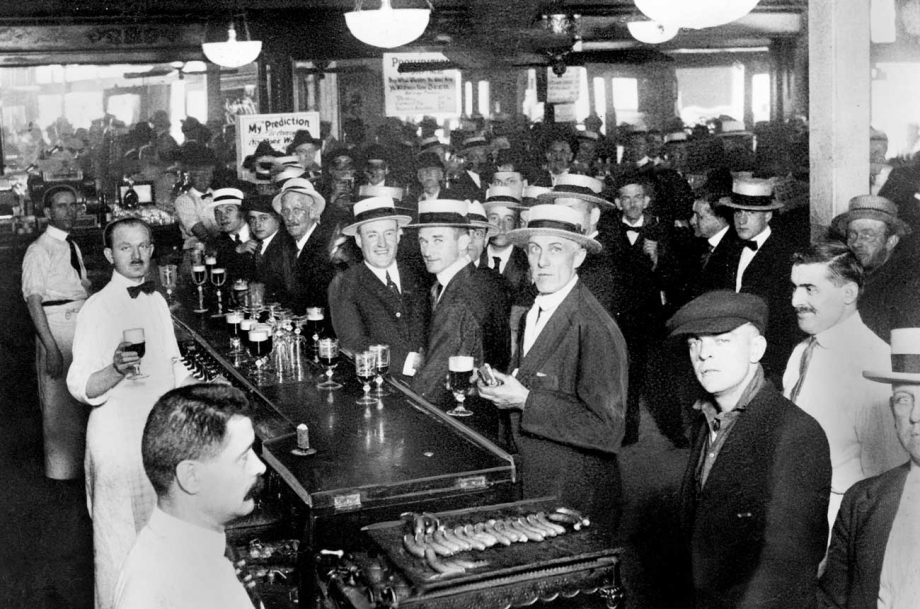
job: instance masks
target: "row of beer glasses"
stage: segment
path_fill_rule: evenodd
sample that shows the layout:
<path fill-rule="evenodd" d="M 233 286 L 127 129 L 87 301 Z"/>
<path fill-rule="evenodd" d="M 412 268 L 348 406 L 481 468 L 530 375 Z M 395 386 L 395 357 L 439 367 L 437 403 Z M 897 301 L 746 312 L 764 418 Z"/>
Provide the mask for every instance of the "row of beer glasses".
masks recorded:
<path fill-rule="evenodd" d="M 204 302 L 204 285 L 209 281 L 215 288 L 216 303 L 217 309 L 213 317 L 224 317 L 223 304 L 223 296 L 221 288 L 225 283 L 227 274 L 225 268 L 216 266 L 216 258 L 212 257 L 206 257 L 206 264 L 193 264 L 191 268 L 192 276 L 192 282 L 196 286 L 198 294 L 198 305 L 194 312 L 199 313 L 206 313 L 208 310 Z"/>

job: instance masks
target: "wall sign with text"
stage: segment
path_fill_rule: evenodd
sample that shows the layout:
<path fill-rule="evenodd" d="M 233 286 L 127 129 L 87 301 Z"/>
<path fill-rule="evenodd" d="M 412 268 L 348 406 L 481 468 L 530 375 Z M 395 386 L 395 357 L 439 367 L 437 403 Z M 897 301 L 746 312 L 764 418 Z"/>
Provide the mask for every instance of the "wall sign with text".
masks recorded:
<path fill-rule="evenodd" d="M 425 63 L 442 63 L 448 60 L 442 53 L 383 53 L 383 70 L 386 116 L 449 114 L 459 115 L 460 111 L 460 70 L 445 70 L 401 73 L 397 70 L 402 62 Z"/>

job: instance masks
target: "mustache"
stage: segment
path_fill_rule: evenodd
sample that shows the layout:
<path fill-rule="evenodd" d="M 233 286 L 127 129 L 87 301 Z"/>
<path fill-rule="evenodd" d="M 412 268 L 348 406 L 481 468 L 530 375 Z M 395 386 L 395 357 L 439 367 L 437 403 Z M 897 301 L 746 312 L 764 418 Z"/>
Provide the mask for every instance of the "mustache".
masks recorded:
<path fill-rule="evenodd" d="M 244 500 L 256 499 L 257 496 L 261 494 L 264 489 L 265 484 L 261 474 L 256 481 L 249 490 L 244 497 Z"/>
<path fill-rule="evenodd" d="M 800 306 L 795 308 L 796 313 L 816 313 L 815 309 L 811 307 L 804 306 Z"/>

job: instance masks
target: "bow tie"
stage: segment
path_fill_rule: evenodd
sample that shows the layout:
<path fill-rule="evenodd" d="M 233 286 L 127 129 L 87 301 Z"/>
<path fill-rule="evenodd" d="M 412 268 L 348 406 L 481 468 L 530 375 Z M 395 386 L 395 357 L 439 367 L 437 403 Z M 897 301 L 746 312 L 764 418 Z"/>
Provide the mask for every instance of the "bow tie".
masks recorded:
<path fill-rule="evenodd" d="M 205 193 L 200 196 L 200 199 L 205 200 L 203 199 L 208 199 L 213 197 L 213 193 L 209 192 Z"/>
<path fill-rule="evenodd" d="M 642 230 L 641 227 L 628 227 L 625 229 L 627 233 L 630 233 L 641 234 Z"/>
<path fill-rule="evenodd" d="M 154 292 L 155 288 L 154 282 L 149 280 L 135 286 L 131 286 L 127 287 L 128 294 L 132 299 L 136 299 L 138 295 L 142 292 L 146 294 L 150 294 Z"/>
<path fill-rule="evenodd" d="M 743 242 L 743 246 L 752 250 L 756 252 L 758 249 L 758 245 L 756 241 L 752 240 L 746 240 Z"/>

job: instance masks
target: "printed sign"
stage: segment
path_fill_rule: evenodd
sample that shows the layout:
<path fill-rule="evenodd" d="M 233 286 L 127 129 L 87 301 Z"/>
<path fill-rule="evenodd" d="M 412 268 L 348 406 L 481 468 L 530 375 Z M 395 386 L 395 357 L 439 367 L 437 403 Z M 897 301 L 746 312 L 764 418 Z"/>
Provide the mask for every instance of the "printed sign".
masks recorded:
<path fill-rule="evenodd" d="M 581 80 L 585 69 L 582 67 L 569 67 L 561 77 L 554 74 L 551 68 L 547 68 L 547 103 L 561 104 L 562 103 L 574 103 L 579 99 Z"/>
<path fill-rule="evenodd" d="M 400 73 L 398 69 L 400 64 L 405 62 L 422 63 L 435 63 L 448 61 L 442 53 L 383 53 L 383 70 L 386 116 L 449 114 L 456 115 L 460 113 L 460 70 L 444 70 L 425 72 L 412 72 Z"/>
<path fill-rule="evenodd" d="M 236 116 L 237 152 L 238 177 L 254 182 L 254 174 L 242 167 L 243 161 L 246 157 L 254 153 L 260 142 L 267 140 L 276 151 L 285 152 L 286 146 L 293 141 L 294 135 L 298 130 L 308 130 L 312 136 L 318 138 L 320 134 L 320 121 L 318 112 L 306 112 L 266 114 L 241 114 Z"/>

